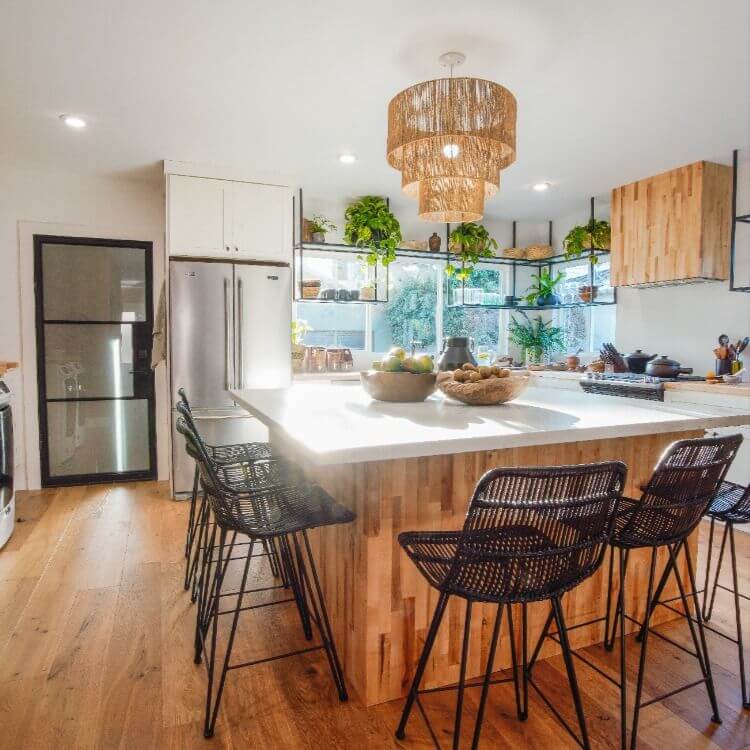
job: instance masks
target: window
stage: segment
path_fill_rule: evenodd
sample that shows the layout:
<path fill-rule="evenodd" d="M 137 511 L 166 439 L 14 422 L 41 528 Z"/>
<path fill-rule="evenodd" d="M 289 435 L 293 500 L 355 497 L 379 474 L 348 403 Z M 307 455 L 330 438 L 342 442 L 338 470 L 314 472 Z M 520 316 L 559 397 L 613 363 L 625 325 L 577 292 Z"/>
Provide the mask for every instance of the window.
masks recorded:
<path fill-rule="evenodd" d="M 571 353 L 580 350 L 587 353 L 598 352 L 604 342 L 614 341 L 615 335 L 615 304 L 589 307 L 571 307 L 555 311 L 554 323 L 564 329 L 566 352 Z M 564 304 L 572 304 L 579 300 L 578 289 L 581 284 L 589 284 L 589 262 L 565 266 L 565 277 L 558 287 L 558 293 Z M 594 285 L 598 287 L 597 301 L 609 301 L 613 299 L 614 291 L 610 284 L 610 260 L 601 259 L 594 267 Z"/>
<path fill-rule="evenodd" d="M 445 263 L 416 260 L 412 261 L 399 261 L 389 266 L 389 294 L 387 304 L 371 306 L 371 352 L 385 352 L 393 346 L 400 346 L 408 350 L 414 345 L 420 351 L 437 354 L 440 342 L 437 333 L 439 324 L 437 312 Z"/>

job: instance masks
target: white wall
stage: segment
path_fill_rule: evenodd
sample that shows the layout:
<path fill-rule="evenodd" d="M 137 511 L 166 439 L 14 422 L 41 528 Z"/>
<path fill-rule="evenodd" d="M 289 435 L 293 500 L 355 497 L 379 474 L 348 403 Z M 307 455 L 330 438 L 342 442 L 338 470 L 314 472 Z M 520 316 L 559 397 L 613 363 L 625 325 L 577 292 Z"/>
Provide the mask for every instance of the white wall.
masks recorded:
<path fill-rule="evenodd" d="M 617 321 L 617 345 L 621 352 L 629 352 L 636 348 L 652 353 L 667 354 L 685 366 L 694 368 L 695 374 L 704 375 L 715 368 L 713 350 L 718 344 L 718 336 L 724 332 L 734 341 L 750 334 L 750 293 L 729 292 L 727 282 L 714 282 L 641 289 L 623 288 L 618 290 Z"/>
<path fill-rule="evenodd" d="M 12 378 L 23 413 L 15 418 L 16 472 L 19 489 L 39 487 L 38 462 L 38 427 L 36 423 L 35 352 L 33 337 L 33 294 L 30 231 L 47 231 L 53 234 L 70 233 L 119 239 L 137 239 L 154 242 L 154 290 L 157 295 L 164 272 L 164 205 L 162 185 L 132 180 L 103 178 L 46 172 L 36 172 L 0 167 L 0 310 L 3 314 L 0 329 L 0 360 L 20 361 L 22 371 Z M 166 391 L 164 365 L 157 369 L 157 445 L 159 478 L 168 479 Z M 26 335 L 22 344 L 22 322 Z"/>
<path fill-rule="evenodd" d="M 750 334 L 750 293 L 728 292 L 728 282 L 712 282 L 648 288 L 622 287 L 617 292 L 616 335 L 615 345 L 621 352 L 628 353 L 638 348 L 649 353 L 667 354 L 687 367 L 693 367 L 696 374 L 704 375 L 714 367 L 713 348 L 718 345 L 718 336 L 724 332 L 734 341 Z M 554 240 L 558 247 L 570 228 L 576 224 L 586 222 L 590 216 L 585 205 L 578 213 L 555 220 Z M 595 213 L 597 218 L 609 218 L 609 202 L 597 199 Z"/>

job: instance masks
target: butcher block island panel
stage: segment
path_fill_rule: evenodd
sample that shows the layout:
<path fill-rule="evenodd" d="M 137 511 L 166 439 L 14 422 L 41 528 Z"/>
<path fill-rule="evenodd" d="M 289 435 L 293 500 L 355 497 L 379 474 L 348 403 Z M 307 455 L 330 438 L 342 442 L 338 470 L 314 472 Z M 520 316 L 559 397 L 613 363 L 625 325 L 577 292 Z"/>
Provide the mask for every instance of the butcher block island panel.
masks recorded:
<path fill-rule="evenodd" d="M 705 280 L 726 280 L 728 276 L 732 172 L 729 166 L 701 161 L 614 189 L 611 204 L 611 277 L 613 286 L 621 286 Z"/>
<path fill-rule="evenodd" d="M 727 410 L 711 407 L 683 410 L 618 398 L 531 388 L 512 404 L 493 407 L 470 407 L 449 402 L 437 394 L 421 404 L 385 404 L 371 401 L 357 385 L 299 385 L 280 391 L 234 391 L 234 398 L 267 425 L 275 448 L 301 465 L 309 477 L 358 514 L 353 524 L 320 529 L 310 536 L 347 678 L 367 706 L 405 696 L 438 598 L 400 548 L 397 539 L 400 531 L 461 529 L 475 483 L 488 469 L 505 466 L 542 466 L 623 459 L 629 466 L 626 494 L 636 497 L 665 447 L 675 440 L 703 435 L 705 426 L 738 423 L 749 416 L 750 408 Z M 458 679 L 465 602 L 452 598 L 425 676 L 425 688 L 455 683 Z M 569 626 L 604 614 L 607 585 L 607 567 L 562 599 Z M 474 611 L 467 677 L 479 676 L 486 661 L 495 607 L 476 604 Z M 643 615 L 649 552 L 632 552 L 628 569 L 627 609 L 635 617 Z M 570 631 L 574 648 L 603 641 L 602 623 Z M 539 634 L 550 605 L 543 603 L 529 607 L 529 636 L 532 643 Z M 494 666 L 499 669 L 511 666 L 506 624 Z M 520 645 L 520 610 L 514 614 L 514 640 Z M 551 639 L 544 647 L 543 656 L 553 655 L 559 649 Z M 662 607 L 655 617 L 660 622 L 676 616 Z M 667 558 L 659 557 L 660 571 Z M 676 587 L 667 596 L 677 596 Z"/>

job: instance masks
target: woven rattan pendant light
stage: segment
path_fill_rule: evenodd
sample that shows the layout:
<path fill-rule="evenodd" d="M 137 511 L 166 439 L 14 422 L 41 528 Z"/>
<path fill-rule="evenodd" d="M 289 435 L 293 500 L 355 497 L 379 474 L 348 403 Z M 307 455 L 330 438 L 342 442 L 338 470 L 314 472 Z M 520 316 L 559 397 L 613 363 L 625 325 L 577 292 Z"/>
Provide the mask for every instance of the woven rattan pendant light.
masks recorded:
<path fill-rule="evenodd" d="M 453 77 L 453 67 L 465 61 L 463 53 L 449 52 L 438 58 L 441 64 L 451 68 L 451 76 L 416 84 L 397 94 L 389 103 L 387 154 L 388 163 L 402 173 L 402 188 L 407 195 L 418 199 L 420 219 L 437 222 L 466 222 L 479 220 L 483 217 L 485 199 L 494 196 L 499 189 L 500 171 L 516 159 L 516 100 L 509 90 L 498 84 L 481 79 Z"/>

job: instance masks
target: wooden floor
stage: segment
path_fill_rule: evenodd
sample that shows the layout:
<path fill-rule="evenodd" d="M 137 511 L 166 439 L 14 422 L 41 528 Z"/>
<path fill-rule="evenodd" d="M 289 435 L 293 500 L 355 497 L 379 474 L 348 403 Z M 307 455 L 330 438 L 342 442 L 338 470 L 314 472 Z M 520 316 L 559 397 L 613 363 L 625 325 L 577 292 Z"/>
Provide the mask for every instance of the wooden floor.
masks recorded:
<path fill-rule="evenodd" d="M 420 714 L 415 710 L 404 743 L 393 738 L 401 701 L 366 709 L 355 699 L 341 705 L 335 696 L 322 652 L 230 673 L 214 740 L 203 740 L 201 729 L 206 673 L 192 662 L 194 608 L 182 587 L 184 530 L 188 505 L 169 501 L 165 485 L 146 483 L 72 488 L 22 494 L 18 504 L 16 533 L 0 556 L 0 748 L 264 748 L 434 748 Z M 750 711 L 741 710 L 736 647 L 720 637 L 708 636 L 723 724 L 711 725 L 705 691 L 699 686 L 645 709 L 641 715 L 640 748 L 750 748 Z M 516 721 L 511 686 L 499 685 L 492 687 L 482 741 L 482 748 L 564 748 L 576 746 L 533 693 L 528 722 Z M 298 623 L 283 605 L 247 613 L 237 637 L 236 656 L 240 661 L 286 649 L 300 639 Z M 599 748 L 618 746 L 618 698 L 614 687 L 591 670 L 577 663 L 592 743 Z M 645 698 L 698 678 L 698 665 L 675 647 L 651 639 Z M 573 713 L 560 657 L 539 663 L 535 677 L 572 722 Z M 423 700 L 443 747 L 450 746 L 454 693 L 437 693 Z M 729 594 L 720 593 L 713 623 L 731 633 L 734 617 Z M 738 534 L 744 591 L 750 590 L 750 535 Z M 605 669 L 616 670 L 616 659 L 595 646 L 586 653 Z M 465 721 L 468 748 L 477 698 L 468 692 Z M 689 637 L 686 624 L 668 624 L 660 629 L 686 644 Z M 253 573 L 259 581 L 270 577 L 264 560 Z M 636 645 L 630 643 L 629 662 L 635 667 Z M 750 606 L 744 606 L 746 631 L 750 631 Z"/>

